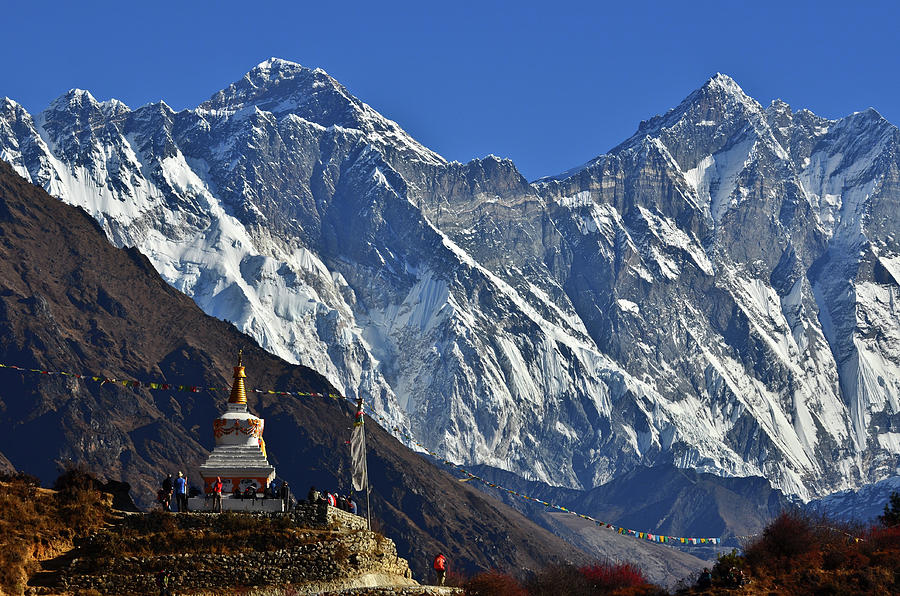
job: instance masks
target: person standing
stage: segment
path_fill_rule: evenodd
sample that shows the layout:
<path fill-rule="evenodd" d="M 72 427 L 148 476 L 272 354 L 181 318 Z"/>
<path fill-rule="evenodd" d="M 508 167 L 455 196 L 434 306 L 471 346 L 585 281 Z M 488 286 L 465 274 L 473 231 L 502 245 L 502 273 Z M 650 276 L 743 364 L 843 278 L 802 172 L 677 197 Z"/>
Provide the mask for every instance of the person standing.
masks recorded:
<path fill-rule="evenodd" d="M 286 480 L 282 482 L 280 489 L 280 495 L 282 500 L 283 506 L 283 511 L 287 512 L 289 510 L 291 494 L 288 482 Z"/>
<path fill-rule="evenodd" d="M 188 508 L 187 501 L 187 484 L 186 479 L 181 471 L 178 472 L 178 477 L 175 481 L 175 494 L 179 512 L 187 512 Z"/>
<path fill-rule="evenodd" d="M 173 479 L 171 474 L 168 474 L 162 483 L 159 501 L 165 511 L 170 511 L 170 506 L 173 488 Z"/>
<path fill-rule="evenodd" d="M 222 496 L 223 484 L 220 477 L 217 476 L 214 484 L 213 485 L 214 507 L 214 511 L 218 513 L 222 513 Z"/>
<path fill-rule="evenodd" d="M 159 596 L 172 596 L 171 584 L 172 584 L 170 571 L 165 570 L 160 570 L 157 575 L 156 581 L 159 589 Z"/>
<path fill-rule="evenodd" d="M 447 560 L 445 556 L 440 552 L 435 558 L 433 563 L 433 567 L 435 571 L 437 580 L 437 585 L 442 586 L 444 585 L 446 574 Z"/>

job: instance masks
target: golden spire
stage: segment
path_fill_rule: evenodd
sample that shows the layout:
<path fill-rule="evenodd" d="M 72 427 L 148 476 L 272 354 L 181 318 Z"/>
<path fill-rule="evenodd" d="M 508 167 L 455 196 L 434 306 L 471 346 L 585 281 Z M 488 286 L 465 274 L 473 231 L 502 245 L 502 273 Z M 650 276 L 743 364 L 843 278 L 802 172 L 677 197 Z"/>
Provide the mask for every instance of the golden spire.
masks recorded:
<path fill-rule="evenodd" d="M 247 398 L 244 384 L 245 372 L 245 368 L 242 364 L 242 350 L 240 350 L 238 366 L 233 368 L 233 378 L 234 380 L 229 400 L 229 403 L 240 404 L 247 404 Z"/>

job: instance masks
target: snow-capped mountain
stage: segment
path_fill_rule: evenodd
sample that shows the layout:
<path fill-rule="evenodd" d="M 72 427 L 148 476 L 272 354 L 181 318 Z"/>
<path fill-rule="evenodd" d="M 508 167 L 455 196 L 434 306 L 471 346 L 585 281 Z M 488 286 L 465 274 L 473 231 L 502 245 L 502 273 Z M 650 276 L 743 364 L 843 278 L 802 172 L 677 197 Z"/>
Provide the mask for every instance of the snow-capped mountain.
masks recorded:
<path fill-rule="evenodd" d="M 357 99 L 324 72 L 272 58 L 194 110 L 174 112 L 162 102 L 132 110 L 118 101 L 98 102 L 86 91 L 71 91 L 34 118 L 11 100 L 0 101 L 0 155 L 31 181 L 92 214 L 117 246 L 137 246 L 172 285 L 188 294 L 209 314 L 231 321 L 277 355 L 316 368 L 347 394 L 364 396 L 396 424 L 409 425 L 423 443 L 457 461 L 483 463 L 553 484 L 589 489 L 640 464 L 670 463 L 725 475 L 764 475 L 778 487 L 805 498 L 870 482 L 895 473 L 900 446 L 900 325 L 896 303 L 900 276 L 898 130 L 871 109 L 832 122 L 776 101 L 765 109 L 724 75 L 717 75 L 670 112 L 642 124 L 635 135 L 607 154 L 561 176 L 528 183 L 509 161 L 491 157 L 465 164 L 449 163 Z"/>
<path fill-rule="evenodd" d="M 878 517 L 884 514 L 885 507 L 889 504 L 892 493 L 900 492 L 900 477 L 894 476 L 873 484 L 863 486 L 857 490 L 850 489 L 833 493 L 819 499 L 813 500 L 806 504 L 806 509 L 816 514 L 822 514 L 831 519 L 835 519 L 866 524 L 879 524 Z"/>

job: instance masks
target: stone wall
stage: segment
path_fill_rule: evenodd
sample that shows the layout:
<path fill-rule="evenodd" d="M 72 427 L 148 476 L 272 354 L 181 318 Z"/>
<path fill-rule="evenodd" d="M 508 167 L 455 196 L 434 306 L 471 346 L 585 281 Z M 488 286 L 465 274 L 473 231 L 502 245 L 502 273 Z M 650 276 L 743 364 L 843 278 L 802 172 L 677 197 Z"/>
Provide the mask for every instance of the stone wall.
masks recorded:
<path fill-rule="evenodd" d="M 366 529 L 366 518 L 323 504 L 312 504 L 302 503 L 295 506 L 289 514 L 298 526 L 309 527 L 325 527 L 329 528 L 342 527 L 348 529 Z"/>
<path fill-rule="evenodd" d="M 366 518 L 323 504 L 317 504 L 299 503 L 289 512 L 285 513 L 261 511 L 247 511 L 238 513 L 249 515 L 255 519 L 266 520 L 280 520 L 286 517 L 290 519 L 296 527 L 314 529 L 331 529 L 362 530 L 366 529 L 367 523 Z M 175 526 L 181 529 L 195 529 L 212 528 L 215 523 L 215 516 L 220 514 L 203 511 L 192 511 L 194 512 L 172 514 L 172 521 Z M 133 529 L 146 529 L 146 518 L 142 515 L 127 515 L 121 526 Z"/>
<path fill-rule="evenodd" d="M 290 546 L 269 550 L 241 549 L 237 552 L 184 552 L 154 556 L 117 556 L 107 557 L 85 556 L 75 559 L 60 573 L 59 587 L 70 591 L 93 589 L 105 594 L 134 594 L 159 593 L 156 584 L 158 571 L 165 570 L 171 574 L 171 585 L 176 592 L 199 593 L 208 590 L 271 586 L 336 585 L 364 577 L 377 577 L 396 585 L 415 585 L 406 560 L 398 557 L 393 541 L 365 529 L 365 519 L 322 505 L 302 505 L 289 514 L 285 532 L 290 538 Z M 222 531 L 216 514 L 188 513 L 171 515 L 166 523 L 181 532 L 181 541 L 185 534 L 206 538 L 204 550 L 209 551 L 209 534 Z M 115 544 L 116 532 L 143 532 L 150 519 L 142 515 L 130 515 L 118 526 L 99 533 L 84 542 L 79 548 L 82 553 L 96 552 L 99 544 Z M 252 519 L 280 518 L 283 522 L 286 514 L 251 514 Z M 227 550 L 228 536 L 223 536 L 223 549 Z"/>

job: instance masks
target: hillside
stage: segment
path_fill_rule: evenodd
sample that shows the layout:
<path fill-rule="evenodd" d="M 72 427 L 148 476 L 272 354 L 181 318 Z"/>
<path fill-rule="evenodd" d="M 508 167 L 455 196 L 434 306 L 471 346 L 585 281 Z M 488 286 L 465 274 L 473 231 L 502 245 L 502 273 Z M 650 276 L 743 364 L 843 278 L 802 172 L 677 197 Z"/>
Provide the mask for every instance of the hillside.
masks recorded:
<path fill-rule="evenodd" d="M 656 531 L 667 535 L 686 536 L 714 536 L 723 538 L 726 545 L 737 546 L 736 536 L 754 535 L 784 510 L 793 506 L 792 502 L 761 477 L 726 478 L 665 464 L 649 468 L 637 468 L 606 484 L 584 491 L 549 486 L 540 482 L 522 480 L 511 473 L 482 466 L 469 468 L 484 478 L 533 497 L 552 502 L 616 525 Z M 541 508 L 505 493 L 485 488 L 488 494 L 495 494 L 505 502 L 533 519 Z M 701 552 L 701 547 L 691 547 L 692 552 Z"/>
<path fill-rule="evenodd" d="M 0 594 L 24 594 L 28 578 L 39 572 L 41 562 L 61 556 L 73 548 L 75 541 L 122 517 L 122 513 L 112 510 L 112 496 L 76 483 L 62 486 L 60 492 L 37 487 L 35 478 L 22 475 L 4 478 L 0 483 Z"/>
<path fill-rule="evenodd" d="M 30 368 L 208 387 L 225 387 L 238 350 L 243 349 L 249 387 L 329 392 L 333 389 L 318 373 L 271 356 L 228 323 L 206 316 L 191 300 L 166 284 L 139 252 L 112 247 L 94 221 L 79 209 L 64 204 L 17 176 L 7 164 L 0 162 L 0 362 Z M 103 477 L 128 481 L 137 502 L 148 506 L 164 473 L 183 468 L 196 483 L 197 469 L 213 444 L 212 420 L 223 408 L 228 393 L 155 391 L 54 375 L 29 374 L 2 369 L 0 373 L 0 422 L 7 431 L 0 438 L 0 450 L 17 469 L 29 471 L 49 483 L 65 462 L 77 462 Z M 400 555 L 409 560 L 415 577 L 423 577 L 434 551 L 443 550 L 458 570 L 538 568 L 555 561 L 585 561 L 590 558 L 524 518 L 520 514 L 462 484 L 407 449 L 374 424 L 367 425 L 373 513 L 379 530 L 396 541 Z M 348 490 L 348 454 L 344 446 L 352 423 L 350 404 L 326 399 L 290 399 L 250 393 L 250 408 L 265 419 L 268 453 L 279 474 L 302 493 L 312 483 L 322 488 Z"/>

